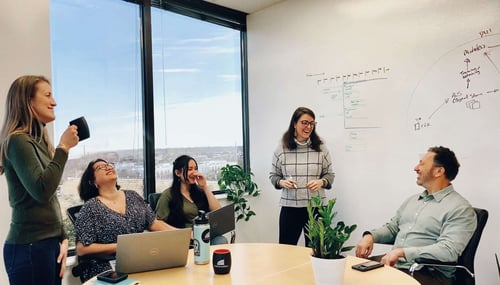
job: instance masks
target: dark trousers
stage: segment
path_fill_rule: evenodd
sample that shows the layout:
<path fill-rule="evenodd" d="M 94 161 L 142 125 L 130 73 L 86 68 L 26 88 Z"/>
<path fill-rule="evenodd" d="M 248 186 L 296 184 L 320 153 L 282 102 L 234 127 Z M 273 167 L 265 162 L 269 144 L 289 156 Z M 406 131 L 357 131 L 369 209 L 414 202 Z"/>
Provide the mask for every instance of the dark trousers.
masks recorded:
<path fill-rule="evenodd" d="M 431 269 L 431 267 L 424 267 L 418 271 L 414 271 L 413 278 L 417 280 L 420 284 L 425 285 L 452 285 L 452 280 L 444 275 L 438 270 Z M 373 256 L 368 259 L 380 262 L 384 255 L 376 255 L 378 256 Z M 398 269 L 410 275 L 412 274 L 406 269 Z"/>
<path fill-rule="evenodd" d="M 51 285 L 60 285 L 62 280 L 59 276 L 61 264 L 57 263 L 57 258 L 60 251 L 60 245 L 59 238 L 51 238 L 27 244 L 4 244 L 4 263 L 9 279 L 10 285 L 28 285 L 32 284 Z"/>
<path fill-rule="evenodd" d="M 307 230 L 304 226 L 307 224 L 308 218 L 307 208 L 281 207 L 279 223 L 279 243 L 284 244 L 297 245 L 299 239 L 303 230 L 304 232 L 305 242 L 305 246 L 308 246 L 309 240 L 307 236 Z"/>

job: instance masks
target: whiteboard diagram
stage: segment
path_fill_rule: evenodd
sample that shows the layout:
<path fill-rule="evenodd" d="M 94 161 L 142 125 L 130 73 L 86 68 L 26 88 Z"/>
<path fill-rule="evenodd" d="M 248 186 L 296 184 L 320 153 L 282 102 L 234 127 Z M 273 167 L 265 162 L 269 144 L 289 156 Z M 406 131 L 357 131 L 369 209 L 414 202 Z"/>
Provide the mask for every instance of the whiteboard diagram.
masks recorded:
<path fill-rule="evenodd" d="M 428 128 L 441 127 L 448 127 L 452 124 L 457 125 L 463 124 L 485 128 L 493 127 L 499 122 L 493 118 L 498 117 L 500 101 L 500 33 L 492 33 L 492 28 L 479 32 L 480 37 L 460 45 L 443 55 L 433 64 L 425 75 L 418 83 L 411 95 L 408 107 L 407 127 L 413 132 L 425 132 Z M 481 117 L 474 113 L 482 112 Z M 485 120 L 485 118 L 491 117 L 491 120 Z"/>

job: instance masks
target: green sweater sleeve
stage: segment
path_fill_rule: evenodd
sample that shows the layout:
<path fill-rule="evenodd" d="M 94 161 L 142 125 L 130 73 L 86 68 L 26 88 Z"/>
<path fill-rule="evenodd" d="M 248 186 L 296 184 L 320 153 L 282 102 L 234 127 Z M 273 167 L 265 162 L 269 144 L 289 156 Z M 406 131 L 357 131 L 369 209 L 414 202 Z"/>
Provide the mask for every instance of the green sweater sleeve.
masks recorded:
<path fill-rule="evenodd" d="M 66 152 L 61 149 L 57 149 L 53 158 L 51 159 L 46 146 L 41 143 L 36 141 L 27 135 L 16 135 L 11 137 L 8 147 L 8 160 L 11 162 L 14 172 L 18 175 L 19 181 L 33 199 L 41 203 L 47 202 L 54 195 L 61 180 L 62 175 L 68 156 Z"/>

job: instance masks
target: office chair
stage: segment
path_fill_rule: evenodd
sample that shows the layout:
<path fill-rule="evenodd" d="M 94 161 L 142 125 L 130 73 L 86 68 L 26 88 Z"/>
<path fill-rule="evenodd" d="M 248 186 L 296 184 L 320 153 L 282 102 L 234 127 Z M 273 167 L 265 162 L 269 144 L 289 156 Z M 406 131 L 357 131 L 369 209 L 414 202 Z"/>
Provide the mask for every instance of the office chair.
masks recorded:
<path fill-rule="evenodd" d="M 115 259 L 114 255 L 104 254 L 90 254 L 83 256 L 78 256 L 77 258 L 78 264 L 73 267 L 71 271 L 74 277 L 80 277 L 80 279 L 83 283 L 83 278 L 82 273 L 85 267 L 99 260 L 109 261 Z M 66 210 L 67 214 L 73 225 L 75 225 L 76 220 L 83 205 L 84 204 L 73 206 Z"/>
<path fill-rule="evenodd" d="M 497 254 L 495 252 L 495 257 L 497 265 L 499 276 L 500 279 L 500 265 Z"/>
<path fill-rule="evenodd" d="M 156 213 L 156 207 L 159 199 L 161 195 L 161 193 L 150 193 L 148 196 L 148 202 L 152 210 Z"/>
<path fill-rule="evenodd" d="M 477 216 L 477 227 L 469 242 L 456 263 L 448 262 L 442 262 L 435 260 L 419 258 L 416 259 L 414 264 L 409 269 L 410 273 L 419 270 L 425 266 L 440 267 L 452 267 L 457 268 L 453 285 L 475 285 L 474 272 L 474 260 L 476 251 L 484 228 L 488 219 L 488 211 L 483 209 L 474 208 Z"/>
<path fill-rule="evenodd" d="M 67 209 L 67 214 L 73 225 L 74 225 L 79 214 L 79 212 L 83 204 L 79 205 L 73 206 Z"/>

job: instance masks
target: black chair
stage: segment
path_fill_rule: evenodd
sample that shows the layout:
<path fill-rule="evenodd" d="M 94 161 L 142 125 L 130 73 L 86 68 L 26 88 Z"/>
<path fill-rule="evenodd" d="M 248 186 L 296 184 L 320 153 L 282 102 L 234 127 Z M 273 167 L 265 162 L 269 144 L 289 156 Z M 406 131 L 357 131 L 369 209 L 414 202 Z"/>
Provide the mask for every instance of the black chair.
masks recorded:
<path fill-rule="evenodd" d="M 495 257 L 497 265 L 499 276 L 500 279 L 500 265 L 497 254 L 495 252 Z"/>
<path fill-rule="evenodd" d="M 66 211 L 69 218 L 73 224 L 74 225 L 78 216 L 80 210 L 83 205 L 82 203 L 81 205 L 79 205 L 73 206 L 67 209 L 67 211 Z"/>
<path fill-rule="evenodd" d="M 477 227 L 469 242 L 456 263 L 442 262 L 434 260 L 418 258 L 416 259 L 414 264 L 410 268 L 410 273 L 420 269 L 425 266 L 440 267 L 453 267 L 457 269 L 455 273 L 455 279 L 452 285 L 475 285 L 474 270 L 474 260 L 478 245 L 484 228 L 488 219 L 488 211 L 483 209 L 474 208 L 477 216 Z"/>
<path fill-rule="evenodd" d="M 148 196 L 148 202 L 151 208 L 155 213 L 156 211 L 156 209 L 157 203 L 161 195 L 161 193 L 150 193 Z"/>
<path fill-rule="evenodd" d="M 99 260 L 105 261 L 109 261 L 115 259 L 115 255 L 105 254 L 90 254 L 83 256 L 78 256 L 77 258 L 78 264 L 73 267 L 71 272 L 74 277 L 79 277 L 83 284 L 83 278 L 82 273 L 85 267 L 93 263 L 95 263 Z M 83 204 L 79 205 L 73 206 L 66 210 L 68 216 L 71 221 L 74 225 L 78 216 Z"/>

